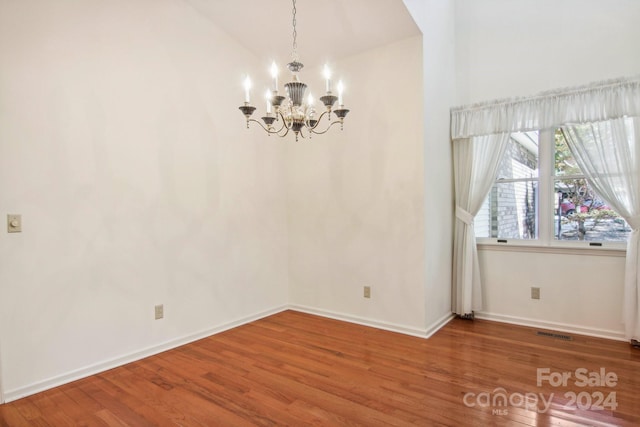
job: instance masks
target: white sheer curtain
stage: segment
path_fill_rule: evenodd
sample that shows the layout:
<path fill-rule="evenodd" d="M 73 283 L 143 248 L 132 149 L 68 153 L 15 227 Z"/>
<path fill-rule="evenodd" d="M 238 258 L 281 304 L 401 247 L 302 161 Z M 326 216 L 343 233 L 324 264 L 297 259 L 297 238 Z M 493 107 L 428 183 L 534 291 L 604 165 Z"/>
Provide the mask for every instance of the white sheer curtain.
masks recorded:
<path fill-rule="evenodd" d="M 640 116 L 640 75 L 632 78 L 620 79 L 599 82 L 588 85 L 545 92 L 531 97 L 505 99 L 454 108 L 451 109 L 451 136 L 453 140 L 475 136 L 495 134 L 509 132 L 511 133 L 553 128 L 568 123 L 578 123 L 602 121 L 627 116 Z"/>
<path fill-rule="evenodd" d="M 499 100 L 451 109 L 451 137 L 453 142 L 456 191 L 457 217 L 454 239 L 453 294 L 453 311 L 458 314 L 465 315 L 481 306 L 482 297 L 473 229 L 474 202 L 481 191 L 468 194 L 464 183 L 469 180 L 468 174 L 480 173 L 482 167 L 487 167 L 485 179 L 491 176 L 490 165 L 480 165 L 481 156 L 463 152 L 474 148 L 469 142 L 485 136 L 487 144 L 497 144 L 493 149 L 496 157 L 500 150 L 500 139 L 488 136 L 535 130 L 553 129 L 569 123 L 587 123 L 608 121 L 628 117 L 640 117 L 640 75 L 635 77 L 598 82 L 589 85 L 546 92 L 530 97 Z M 630 248 L 627 257 L 628 287 L 625 322 L 627 330 L 635 330 L 634 337 L 638 334 L 639 303 L 638 296 L 638 279 L 632 273 L 638 269 L 638 247 Z M 635 229 L 638 222 L 636 209 L 627 220 Z M 638 195 L 632 195 L 634 203 L 639 203 Z M 481 184 L 472 184 L 480 190 Z M 634 137 L 638 134 L 636 126 Z M 634 144 L 634 150 L 640 149 Z"/>
<path fill-rule="evenodd" d="M 626 338 L 640 341 L 640 277 L 638 273 L 640 260 L 640 117 L 627 117 L 591 123 L 566 125 L 562 127 L 565 138 L 574 157 L 596 192 L 617 212 L 628 222 L 632 229 L 627 245 L 623 314 Z"/>
<path fill-rule="evenodd" d="M 509 133 L 488 135 L 456 140 L 453 146 L 453 157 L 456 217 L 454 232 L 454 250 L 453 289 L 452 308 L 455 313 L 462 316 L 470 316 L 475 311 L 482 310 L 482 296 L 480 275 L 475 234 L 473 222 L 496 177 L 498 166 L 509 140 Z"/>

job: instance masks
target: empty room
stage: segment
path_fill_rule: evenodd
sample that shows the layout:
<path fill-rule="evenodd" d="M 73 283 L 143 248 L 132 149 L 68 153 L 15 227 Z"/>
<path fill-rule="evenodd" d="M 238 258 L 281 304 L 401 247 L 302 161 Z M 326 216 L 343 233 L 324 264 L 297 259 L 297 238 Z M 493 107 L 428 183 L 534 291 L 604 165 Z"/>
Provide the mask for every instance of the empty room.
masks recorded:
<path fill-rule="evenodd" d="M 0 0 L 0 426 L 241 426 L 245 425 L 410 426 L 640 426 L 640 113 L 639 0 L 219 0 Z"/>

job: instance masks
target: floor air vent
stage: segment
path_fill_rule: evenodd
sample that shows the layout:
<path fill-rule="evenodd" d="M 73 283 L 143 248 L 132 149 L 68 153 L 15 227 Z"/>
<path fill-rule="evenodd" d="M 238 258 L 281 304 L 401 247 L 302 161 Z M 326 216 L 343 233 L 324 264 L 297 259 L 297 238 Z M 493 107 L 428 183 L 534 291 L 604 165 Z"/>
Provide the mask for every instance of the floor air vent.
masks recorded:
<path fill-rule="evenodd" d="M 537 335 L 542 336 L 568 341 L 572 341 L 573 339 L 571 336 L 562 334 L 547 332 L 539 331 L 538 330 Z"/>

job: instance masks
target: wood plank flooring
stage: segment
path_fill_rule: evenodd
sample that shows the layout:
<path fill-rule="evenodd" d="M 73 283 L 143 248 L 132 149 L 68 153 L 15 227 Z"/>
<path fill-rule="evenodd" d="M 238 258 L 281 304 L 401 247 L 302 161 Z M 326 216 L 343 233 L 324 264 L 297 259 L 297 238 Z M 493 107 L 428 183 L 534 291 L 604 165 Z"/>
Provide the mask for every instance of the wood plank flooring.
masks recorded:
<path fill-rule="evenodd" d="M 537 335 L 534 329 L 478 320 L 473 322 L 455 319 L 427 340 L 291 311 L 287 311 L 140 361 L 0 406 L 0 426 L 278 426 L 282 425 L 381 426 L 579 426 L 640 425 L 640 351 L 626 343 L 580 336 L 568 341 Z M 547 369 L 548 377 L 538 386 L 537 368 Z M 571 373 L 565 385 L 552 383 L 564 372 Z M 609 384 L 596 383 L 603 367 Z M 581 387 L 584 375 L 595 383 Z M 613 385 L 612 373 L 618 377 Z"/>

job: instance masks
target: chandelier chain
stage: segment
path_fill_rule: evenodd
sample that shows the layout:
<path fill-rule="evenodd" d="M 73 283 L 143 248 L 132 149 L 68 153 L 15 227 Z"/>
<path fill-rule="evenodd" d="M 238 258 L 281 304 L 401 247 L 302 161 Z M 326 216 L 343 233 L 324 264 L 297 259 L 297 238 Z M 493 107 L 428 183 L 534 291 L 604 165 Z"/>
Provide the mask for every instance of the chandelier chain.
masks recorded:
<path fill-rule="evenodd" d="M 292 22 L 293 30 L 292 37 L 293 35 L 292 55 L 292 59 L 295 61 L 299 60 L 298 59 L 297 46 L 297 37 L 296 22 L 297 24 L 296 15 L 297 10 L 296 7 L 296 0 L 292 0 L 293 2 L 292 17 L 293 15 Z"/>

